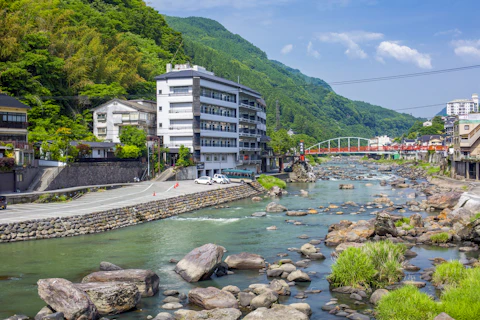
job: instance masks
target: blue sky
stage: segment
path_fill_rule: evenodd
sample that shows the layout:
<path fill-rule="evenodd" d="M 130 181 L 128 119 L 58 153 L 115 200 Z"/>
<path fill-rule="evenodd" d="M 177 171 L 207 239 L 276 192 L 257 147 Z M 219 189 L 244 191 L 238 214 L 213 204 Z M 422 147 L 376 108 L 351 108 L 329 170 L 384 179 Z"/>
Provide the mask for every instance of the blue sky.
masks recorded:
<path fill-rule="evenodd" d="M 240 35 L 267 53 L 268 57 L 300 70 L 307 75 L 317 77 L 329 82 L 377 77 L 436 70 L 480 64 L 480 1 L 460 0 L 332 0 L 307 1 L 303 0 L 150 0 L 149 4 L 164 14 L 183 17 L 200 16 L 217 20 L 232 32 Z M 365 101 L 392 109 L 408 108 L 441 103 L 460 98 L 470 98 L 472 93 L 480 93 L 479 77 L 480 69 L 415 78 L 332 87 L 336 92 L 351 99 Z M 403 111 L 417 116 L 430 117 L 441 110 L 441 106 Z"/>

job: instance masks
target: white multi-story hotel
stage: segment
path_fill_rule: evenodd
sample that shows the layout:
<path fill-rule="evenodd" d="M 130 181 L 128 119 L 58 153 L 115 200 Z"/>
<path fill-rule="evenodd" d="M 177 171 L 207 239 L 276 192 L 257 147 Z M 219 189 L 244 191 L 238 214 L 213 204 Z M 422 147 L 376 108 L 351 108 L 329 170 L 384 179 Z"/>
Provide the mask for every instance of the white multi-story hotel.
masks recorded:
<path fill-rule="evenodd" d="M 479 112 L 479 99 L 478 94 L 473 94 L 471 99 L 459 99 L 448 102 L 447 105 L 446 111 L 447 115 L 451 116 L 452 115 L 465 115 L 471 113 L 475 113 Z"/>
<path fill-rule="evenodd" d="M 189 147 L 197 167 L 198 176 L 205 175 L 212 176 L 216 173 L 220 173 L 222 169 L 238 167 L 244 169 L 249 169 L 256 172 L 260 171 L 262 145 L 266 139 L 266 105 L 260 94 L 252 89 L 235 82 L 218 77 L 201 66 L 177 65 L 173 68 L 169 63 L 166 73 L 155 78 L 157 83 L 157 134 L 174 157 L 181 145 Z"/>

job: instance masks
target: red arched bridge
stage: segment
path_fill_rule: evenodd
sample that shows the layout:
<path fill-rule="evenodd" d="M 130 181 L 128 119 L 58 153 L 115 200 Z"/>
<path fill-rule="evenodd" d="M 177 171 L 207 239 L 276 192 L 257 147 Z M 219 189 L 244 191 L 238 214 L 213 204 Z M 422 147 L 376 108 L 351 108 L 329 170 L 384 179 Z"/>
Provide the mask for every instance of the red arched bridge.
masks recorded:
<path fill-rule="evenodd" d="M 400 144 L 392 146 L 373 146 L 369 145 L 370 140 L 365 138 L 357 137 L 340 137 L 337 138 L 326 140 L 319 143 L 306 149 L 304 154 L 350 154 L 348 153 L 357 154 L 390 154 L 397 153 L 400 151 L 426 151 L 430 150 L 435 151 L 447 151 L 449 147 L 438 145 L 425 146 Z"/>

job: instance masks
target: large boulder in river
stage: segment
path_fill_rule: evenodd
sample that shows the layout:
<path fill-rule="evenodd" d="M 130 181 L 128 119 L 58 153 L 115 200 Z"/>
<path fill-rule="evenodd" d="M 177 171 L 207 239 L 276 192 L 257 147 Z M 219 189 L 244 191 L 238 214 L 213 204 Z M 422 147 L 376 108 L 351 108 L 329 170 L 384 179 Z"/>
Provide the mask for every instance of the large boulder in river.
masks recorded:
<path fill-rule="evenodd" d="M 410 222 L 409 224 L 414 227 L 424 227 L 424 222 L 421 215 L 417 213 L 410 215 Z"/>
<path fill-rule="evenodd" d="M 313 245 L 309 243 L 307 243 L 303 245 L 302 246 L 300 249 L 301 253 L 306 256 L 311 255 L 309 254 L 315 253 L 317 252 L 317 248 Z"/>
<path fill-rule="evenodd" d="M 252 299 L 250 303 L 250 307 L 253 309 L 257 309 L 263 307 L 268 308 L 274 303 L 278 300 L 278 294 L 272 290 L 266 290 L 265 292 L 259 295 Z"/>
<path fill-rule="evenodd" d="M 296 270 L 289 274 L 287 278 L 288 281 L 303 282 L 310 282 L 311 280 L 307 273 L 304 272 L 300 270 Z"/>
<path fill-rule="evenodd" d="M 274 197 L 278 197 L 283 195 L 284 190 L 281 188 L 277 186 L 274 186 L 268 191 L 268 195 Z"/>
<path fill-rule="evenodd" d="M 225 291 L 219 289 L 214 287 L 209 287 L 205 288 L 195 288 L 191 290 L 188 294 L 189 302 L 208 310 L 218 308 L 238 308 L 238 304 L 236 298 L 232 293 Z"/>
<path fill-rule="evenodd" d="M 259 255 L 245 252 L 238 254 L 230 255 L 225 259 L 225 263 L 232 269 L 261 269 L 265 267 L 265 262 L 263 257 Z"/>
<path fill-rule="evenodd" d="M 113 315 L 125 312 L 135 307 L 142 297 L 137 287 L 134 283 L 124 282 L 90 282 L 88 283 L 74 284 L 77 288 L 85 292 L 96 307 L 100 315 Z"/>
<path fill-rule="evenodd" d="M 293 307 L 279 304 L 274 304 L 270 309 L 264 308 L 259 308 L 245 316 L 243 320 L 294 320 L 292 319 L 299 320 L 308 320 L 309 318 L 307 315 Z"/>
<path fill-rule="evenodd" d="M 381 236 L 385 236 L 389 234 L 393 236 L 397 236 L 398 235 L 396 227 L 391 217 L 388 213 L 384 212 L 379 212 L 376 217 L 374 226 L 375 230 L 375 234 Z"/>
<path fill-rule="evenodd" d="M 272 202 L 268 204 L 266 208 L 266 212 L 271 212 L 275 213 L 287 211 L 288 209 L 285 207 L 275 202 Z"/>
<path fill-rule="evenodd" d="M 197 282 L 201 280 L 209 279 L 215 270 L 216 267 L 222 260 L 225 248 L 214 244 L 209 243 L 195 249 L 190 252 L 181 260 L 177 264 L 174 271 L 179 274 L 188 282 Z"/>
<path fill-rule="evenodd" d="M 71 282 L 65 279 L 57 278 L 51 278 L 47 279 L 41 279 L 37 281 L 38 289 L 38 293 L 41 299 L 45 301 L 51 308 L 58 312 L 62 312 L 66 319 L 71 319 L 94 320 L 98 318 L 98 311 L 86 293 L 79 289 Z"/>
<path fill-rule="evenodd" d="M 209 310 L 195 311 L 191 310 L 181 309 L 175 312 L 175 319 L 190 320 L 236 320 L 240 318 L 243 313 L 237 309 L 233 308 L 217 308 L 215 309 Z"/>
<path fill-rule="evenodd" d="M 354 189 L 354 185 L 352 184 L 340 184 L 339 187 L 339 189 L 347 190 L 350 189 Z"/>
<path fill-rule="evenodd" d="M 97 282 L 110 282 L 114 281 L 123 282 L 130 282 L 136 285 L 142 297 L 154 296 L 158 292 L 159 282 L 159 278 L 157 274 L 150 270 L 136 269 L 124 269 L 126 270 L 108 271 L 101 271 L 92 273 L 88 275 L 82 279 L 82 283 Z"/>
<path fill-rule="evenodd" d="M 427 205 L 436 209 L 454 208 L 457 203 L 460 199 L 461 193 L 457 192 L 449 192 L 447 193 L 435 194 L 427 198 Z"/>

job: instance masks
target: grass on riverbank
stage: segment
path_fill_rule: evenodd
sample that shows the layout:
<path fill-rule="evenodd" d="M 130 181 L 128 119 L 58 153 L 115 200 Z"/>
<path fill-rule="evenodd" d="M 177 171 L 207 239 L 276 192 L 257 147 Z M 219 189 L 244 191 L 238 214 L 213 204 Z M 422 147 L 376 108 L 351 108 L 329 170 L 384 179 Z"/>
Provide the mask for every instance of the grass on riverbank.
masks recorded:
<path fill-rule="evenodd" d="M 395 244 L 387 240 L 388 241 L 370 242 L 359 248 L 351 247 L 342 252 L 332 266 L 332 272 L 328 279 L 333 287 L 350 286 L 367 289 L 385 286 L 400 280 L 403 276 L 401 263 L 403 260 L 406 247 L 400 244 Z"/>
<path fill-rule="evenodd" d="M 262 174 L 257 180 L 265 189 L 270 190 L 273 186 L 277 186 L 283 189 L 287 188 L 286 187 L 286 182 L 280 179 L 273 176 L 269 176 Z"/>
<path fill-rule="evenodd" d="M 440 313 L 445 312 L 451 317 L 457 320 L 467 320 L 480 318 L 480 284 L 480 268 L 465 269 L 462 264 L 463 271 L 461 277 L 454 273 L 446 275 L 444 271 L 447 270 L 459 269 L 460 262 L 455 261 L 438 265 L 436 272 L 438 272 L 445 276 L 450 276 L 449 283 L 441 295 L 439 302 L 433 301 L 431 297 L 412 286 L 406 286 L 391 292 L 383 297 L 376 308 L 377 316 L 377 320 L 398 320 L 402 319 L 423 320 L 430 320 Z M 439 270 L 439 268 L 444 265 L 448 265 Z"/>
<path fill-rule="evenodd" d="M 395 224 L 396 227 L 400 227 L 405 224 L 409 225 L 410 223 L 410 219 L 406 217 L 402 217 L 401 219 L 396 221 Z"/>

